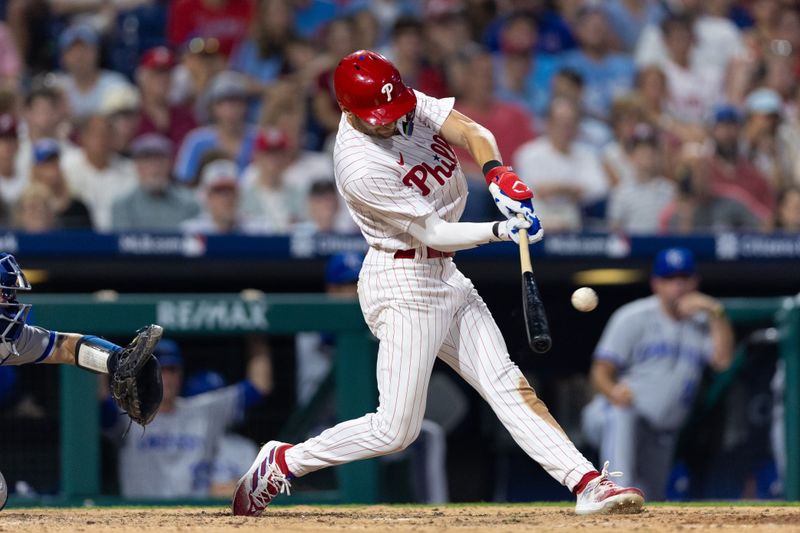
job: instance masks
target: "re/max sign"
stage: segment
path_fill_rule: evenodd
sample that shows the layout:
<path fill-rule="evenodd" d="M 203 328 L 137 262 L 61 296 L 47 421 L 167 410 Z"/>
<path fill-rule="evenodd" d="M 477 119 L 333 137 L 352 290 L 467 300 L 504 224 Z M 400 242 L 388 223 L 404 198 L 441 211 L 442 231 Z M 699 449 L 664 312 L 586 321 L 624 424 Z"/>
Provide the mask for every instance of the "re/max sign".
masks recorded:
<path fill-rule="evenodd" d="M 168 331 L 176 331 L 209 330 L 213 331 L 266 330 L 268 326 L 266 315 L 268 306 L 265 301 L 183 300 L 164 300 L 157 303 L 157 322 Z"/>

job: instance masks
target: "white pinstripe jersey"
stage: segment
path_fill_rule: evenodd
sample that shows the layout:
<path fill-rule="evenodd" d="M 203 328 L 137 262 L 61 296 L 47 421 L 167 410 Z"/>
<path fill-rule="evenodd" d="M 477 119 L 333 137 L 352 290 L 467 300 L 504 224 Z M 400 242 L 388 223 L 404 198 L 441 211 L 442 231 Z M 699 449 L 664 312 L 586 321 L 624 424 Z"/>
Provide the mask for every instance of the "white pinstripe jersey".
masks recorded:
<path fill-rule="evenodd" d="M 422 245 L 407 232 L 412 220 L 435 212 L 446 222 L 458 221 L 465 207 L 467 195 L 467 183 L 453 149 L 439 134 L 441 127 L 453 108 L 454 98 L 436 99 L 414 90 L 417 98 L 413 128 L 409 136 L 398 134 L 388 139 L 372 137 L 354 129 L 343 114 L 337 135 L 333 154 L 336 183 L 353 218 L 371 247 L 390 252 L 402 249 L 418 248 Z"/>

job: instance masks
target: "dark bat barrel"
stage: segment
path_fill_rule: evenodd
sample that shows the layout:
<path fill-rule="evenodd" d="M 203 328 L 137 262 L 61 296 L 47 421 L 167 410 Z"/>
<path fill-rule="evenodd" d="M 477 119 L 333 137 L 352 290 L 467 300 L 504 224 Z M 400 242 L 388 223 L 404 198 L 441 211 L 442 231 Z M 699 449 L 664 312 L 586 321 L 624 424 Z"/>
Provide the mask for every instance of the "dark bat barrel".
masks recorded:
<path fill-rule="evenodd" d="M 550 350 L 552 343 L 549 327 L 545 311 L 534 276 L 532 272 L 524 272 L 522 276 L 523 301 L 523 305 L 526 328 L 530 348 L 537 353 L 543 354 Z"/>

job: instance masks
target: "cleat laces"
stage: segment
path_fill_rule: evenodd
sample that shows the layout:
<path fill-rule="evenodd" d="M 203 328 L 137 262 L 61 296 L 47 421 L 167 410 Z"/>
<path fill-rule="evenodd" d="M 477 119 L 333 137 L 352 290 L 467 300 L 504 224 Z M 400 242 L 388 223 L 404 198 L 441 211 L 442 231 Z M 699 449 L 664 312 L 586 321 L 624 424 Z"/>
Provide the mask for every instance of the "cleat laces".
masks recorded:
<path fill-rule="evenodd" d="M 605 461 L 603 467 L 599 476 L 588 483 L 585 490 L 588 491 L 593 491 L 599 487 L 608 485 L 615 486 L 616 484 L 609 478 L 616 477 L 622 477 L 623 473 L 619 471 L 613 471 L 609 472 L 608 468 L 610 464 L 610 461 Z"/>
<path fill-rule="evenodd" d="M 251 494 L 251 503 L 257 508 L 262 509 L 266 508 L 274 497 L 280 494 L 290 495 L 290 491 L 291 485 L 286 475 L 281 472 L 277 464 L 272 463 L 266 475 L 262 476 Z"/>

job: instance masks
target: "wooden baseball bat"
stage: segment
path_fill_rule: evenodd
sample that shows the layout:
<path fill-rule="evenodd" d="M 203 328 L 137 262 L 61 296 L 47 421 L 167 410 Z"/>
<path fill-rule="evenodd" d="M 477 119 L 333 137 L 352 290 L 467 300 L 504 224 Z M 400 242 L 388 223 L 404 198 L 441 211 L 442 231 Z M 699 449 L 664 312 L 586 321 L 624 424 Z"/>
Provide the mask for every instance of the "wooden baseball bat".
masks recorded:
<path fill-rule="evenodd" d="M 522 286 L 523 308 L 527 335 L 530 347 L 535 353 L 544 354 L 550 350 L 552 343 L 549 327 L 544 307 L 533 272 L 528 241 L 527 230 L 519 229 L 520 239 L 520 258 L 522 278 Z M 517 216 L 524 219 L 523 215 Z"/>

